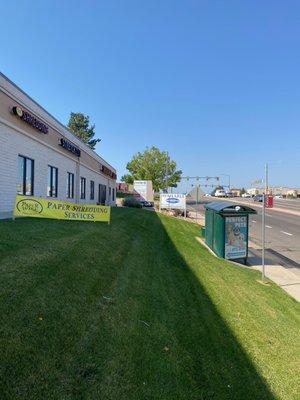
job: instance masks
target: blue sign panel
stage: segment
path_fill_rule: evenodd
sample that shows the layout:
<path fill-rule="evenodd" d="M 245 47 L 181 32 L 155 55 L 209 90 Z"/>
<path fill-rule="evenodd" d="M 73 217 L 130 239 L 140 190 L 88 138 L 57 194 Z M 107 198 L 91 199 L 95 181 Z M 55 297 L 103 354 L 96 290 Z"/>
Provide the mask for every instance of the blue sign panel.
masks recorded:
<path fill-rule="evenodd" d="M 170 197 L 166 199 L 166 203 L 167 202 L 171 204 L 176 204 L 180 202 L 180 200 L 178 198 Z"/>

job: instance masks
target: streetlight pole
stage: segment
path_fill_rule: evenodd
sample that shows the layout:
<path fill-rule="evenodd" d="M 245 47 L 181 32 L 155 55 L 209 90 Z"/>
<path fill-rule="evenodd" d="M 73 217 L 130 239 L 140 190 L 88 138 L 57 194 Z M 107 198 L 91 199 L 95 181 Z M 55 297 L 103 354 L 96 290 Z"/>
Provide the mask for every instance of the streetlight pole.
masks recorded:
<path fill-rule="evenodd" d="M 265 211 L 266 207 L 266 197 L 268 189 L 268 164 L 265 164 L 265 168 L 264 187 L 263 200 L 262 219 L 262 281 L 264 284 L 265 280 L 265 233 L 266 215 Z"/>

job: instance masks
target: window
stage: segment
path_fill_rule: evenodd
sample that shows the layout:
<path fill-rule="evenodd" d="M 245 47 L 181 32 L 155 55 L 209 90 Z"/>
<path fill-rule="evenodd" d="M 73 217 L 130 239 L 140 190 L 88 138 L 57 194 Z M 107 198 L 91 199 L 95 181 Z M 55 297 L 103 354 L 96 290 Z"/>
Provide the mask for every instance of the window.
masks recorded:
<path fill-rule="evenodd" d="M 90 200 L 94 200 L 94 188 L 95 184 L 94 186 L 94 181 L 91 180 L 90 183 Z"/>
<path fill-rule="evenodd" d="M 82 177 L 80 179 L 80 197 L 81 199 L 85 199 L 86 197 L 86 178 Z"/>
<path fill-rule="evenodd" d="M 99 184 L 98 197 L 98 201 L 101 205 L 105 205 L 106 199 L 106 186 L 101 184 Z"/>
<path fill-rule="evenodd" d="M 27 157 L 19 155 L 18 158 L 18 163 L 17 186 L 17 193 L 22 195 L 26 195 L 30 196 L 34 194 L 34 160 L 31 159 Z"/>
<path fill-rule="evenodd" d="M 50 197 L 57 197 L 58 193 L 58 169 L 55 167 L 48 165 L 48 175 L 47 192 L 47 196 Z"/>
<path fill-rule="evenodd" d="M 113 187 L 112 192 L 112 201 L 115 201 L 115 190 Z"/>
<path fill-rule="evenodd" d="M 67 174 L 67 197 L 73 199 L 74 197 L 74 174 L 69 172 Z"/>
<path fill-rule="evenodd" d="M 111 187 L 109 187 L 109 202 L 111 199 Z"/>

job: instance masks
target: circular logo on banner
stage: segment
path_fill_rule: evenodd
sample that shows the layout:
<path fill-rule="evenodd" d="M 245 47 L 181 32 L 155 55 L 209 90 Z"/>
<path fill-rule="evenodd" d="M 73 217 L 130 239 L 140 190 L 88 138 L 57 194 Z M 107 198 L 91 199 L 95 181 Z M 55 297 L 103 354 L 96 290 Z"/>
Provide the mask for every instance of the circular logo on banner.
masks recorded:
<path fill-rule="evenodd" d="M 23 199 L 17 203 L 17 208 L 21 213 L 26 214 L 32 215 L 33 214 L 38 214 L 42 213 L 43 209 L 43 207 L 41 203 L 35 200 L 31 199 Z"/>
<path fill-rule="evenodd" d="M 174 204 L 179 203 L 180 200 L 178 198 L 170 197 L 171 198 L 167 198 L 166 201 L 167 202 L 171 204 Z"/>

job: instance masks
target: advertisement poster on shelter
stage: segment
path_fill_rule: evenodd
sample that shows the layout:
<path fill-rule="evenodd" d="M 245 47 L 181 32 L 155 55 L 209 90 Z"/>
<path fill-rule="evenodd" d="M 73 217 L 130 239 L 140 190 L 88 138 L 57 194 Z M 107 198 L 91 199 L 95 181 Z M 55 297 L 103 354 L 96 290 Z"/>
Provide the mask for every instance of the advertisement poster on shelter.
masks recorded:
<path fill-rule="evenodd" d="M 245 258 L 247 255 L 247 216 L 234 216 L 232 217 L 226 217 L 225 222 L 225 259 L 232 259 Z"/>

